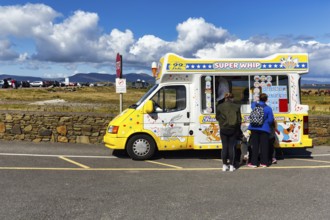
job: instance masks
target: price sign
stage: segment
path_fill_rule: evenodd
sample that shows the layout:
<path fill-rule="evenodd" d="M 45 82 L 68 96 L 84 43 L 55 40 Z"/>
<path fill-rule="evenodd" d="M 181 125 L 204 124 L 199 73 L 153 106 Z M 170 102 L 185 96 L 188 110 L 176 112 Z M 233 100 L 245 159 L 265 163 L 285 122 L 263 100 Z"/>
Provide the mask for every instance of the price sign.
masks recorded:
<path fill-rule="evenodd" d="M 126 93 L 126 79 L 118 78 L 116 78 L 116 93 Z"/>

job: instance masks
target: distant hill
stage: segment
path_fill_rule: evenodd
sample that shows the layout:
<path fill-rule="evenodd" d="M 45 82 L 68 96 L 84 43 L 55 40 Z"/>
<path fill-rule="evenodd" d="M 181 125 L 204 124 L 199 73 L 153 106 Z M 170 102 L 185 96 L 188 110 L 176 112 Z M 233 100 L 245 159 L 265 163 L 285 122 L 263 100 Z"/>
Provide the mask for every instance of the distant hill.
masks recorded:
<path fill-rule="evenodd" d="M 88 83 L 105 82 L 115 82 L 116 76 L 117 75 L 111 74 L 89 73 L 78 73 L 74 75 L 69 77 L 69 81 L 72 82 L 78 82 L 83 83 L 90 82 Z M 66 79 L 62 78 L 49 78 L 35 77 L 27 76 L 7 75 L 0 75 L 0 80 L 7 78 L 11 78 L 16 80 L 19 81 L 41 81 L 52 80 L 63 81 Z M 139 79 L 142 81 L 149 82 L 147 83 L 153 84 L 155 83 L 155 79 L 151 76 L 147 74 L 143 73 L 139 74 L 135 73 L 130 73 L 128 74 L 124 74 L 123 77 L 124 78 L 129 82 L 134 82 L 138 80 Z"/>
<path fill-rule="evenodd" d="M 301 81 L 301 85 L 308 84 L 320 84 L 325 82 L 316 81 L 318 80 L 304 80 L 302 77 Z"/>
<path fill-rule="evenodd" d="M 330 84 L 302 84 L 301 87 L 303 89 L 330 89 Z"/>
<path fill-rule="evenodd" d="M 69 77 L 69 79 L 70 81 L 75 82 L 88 82 L 92 83 L 93 82 L 115 82 L 116 78 L 116 75 L 112 74 L 89 73 L 88 74 L 84 73 L 83 73 L 79 73 Z M 154 84 L 155 80 L 153 77 L 147 74 L 142 74 L 130 73 L 128 74 L 124 74 L 123 77 L 124 78 L 128 81 L 126 82 L 134 82 L 138 80 L 139 79 L 149 83 Z"/>
<path fill-rule="evenodd" d="M 155 82 L 155 78 L 150 75 L 144 73 L 138 74 L 132 73 L 128 73 L 130 74 L 125 74 L 124 77 L 125 78 L 130 82 L 134 82 L 138 80 L 144 81 L 149 83 L 150 84 L 154 84 Z"/>
<path fill-rule="evenodd" d="M 116 76 L 113 74 L 109 74 L 91 73 L 78 73 L 74 75 L 69 77 L 70 82 L 81 82 L 85 83 L 88 82 L 92 83 L 99 82 L 115 82 L 115 80 Z"/>

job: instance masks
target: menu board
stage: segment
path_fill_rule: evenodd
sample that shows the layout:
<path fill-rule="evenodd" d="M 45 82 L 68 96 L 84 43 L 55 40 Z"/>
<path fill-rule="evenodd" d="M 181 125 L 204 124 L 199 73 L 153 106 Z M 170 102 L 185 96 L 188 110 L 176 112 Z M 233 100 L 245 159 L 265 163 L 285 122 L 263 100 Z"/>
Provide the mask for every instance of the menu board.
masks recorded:
<path fill-rule="evenodd" d="M 283 112 L 283 110 L 287 109 L 287 106 L 283 108 L 284 107 L 280 107 L 280 103 L 281 105 L 282 106 L 285 102 L 287 105 L 287 87 L 285 86 L 265 86 L 267 87 L 262 87 L 262 92 L 267 94 L 268 96 L 268 98 L 267 105 L 271 107 L 274 113 Z"/>

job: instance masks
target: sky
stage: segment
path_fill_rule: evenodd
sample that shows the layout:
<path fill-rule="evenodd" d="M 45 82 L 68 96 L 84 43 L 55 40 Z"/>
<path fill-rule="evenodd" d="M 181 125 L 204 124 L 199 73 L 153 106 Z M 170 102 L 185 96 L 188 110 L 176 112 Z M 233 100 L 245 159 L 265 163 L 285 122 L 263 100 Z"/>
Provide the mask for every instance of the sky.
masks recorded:
<path fill-rule="evenodd" d="M 17 0 L 0 0 L 0 75 L 5 74 L 24 76 L 36 76 L 46 78 L 68 77 L 78 73 L 88 73 L 93 72 L 109 74 L 115 74 L 115 64 L 116 54 L 120 53 L 123 57 L 123 73 L 146 73 L 151 74 L 151 63 L 158 60 L 167 53 L 171 52 L 189 58 L 263 58 L 276 53 L 309 53 L 310 72 L 302 77 L 306 80 L 316 80 L 330 83 L 330 1 L 318 0 L 309 1 L 305 0 L 279 0 L 275 1 L 255 0 L 169 0 L 165 1 L 151 0 L 34 0 L 27 1 Z"/>

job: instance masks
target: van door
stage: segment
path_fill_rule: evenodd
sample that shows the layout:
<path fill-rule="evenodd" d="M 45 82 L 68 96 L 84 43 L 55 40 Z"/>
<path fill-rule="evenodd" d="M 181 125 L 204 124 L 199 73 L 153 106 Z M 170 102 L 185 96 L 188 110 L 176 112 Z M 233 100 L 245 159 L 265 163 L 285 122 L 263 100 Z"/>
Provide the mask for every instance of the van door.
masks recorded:
<path fill-rule="evenodd" d="M 150 114 L 146 114 L 144 117 L 144 128 L 152 131 L 159 138 L 156 140 L 159 150 L 168 150 L 185 149 L 187 146 L 187 140 L 189 135 L 190 119 L 189 96 L 189 89 L 187 85 L 172 85 L 170 86 L 165 86 L 161 87 L 155 95 L 151 99 L 154 104 L 154 112 Z"/>

